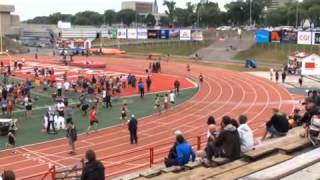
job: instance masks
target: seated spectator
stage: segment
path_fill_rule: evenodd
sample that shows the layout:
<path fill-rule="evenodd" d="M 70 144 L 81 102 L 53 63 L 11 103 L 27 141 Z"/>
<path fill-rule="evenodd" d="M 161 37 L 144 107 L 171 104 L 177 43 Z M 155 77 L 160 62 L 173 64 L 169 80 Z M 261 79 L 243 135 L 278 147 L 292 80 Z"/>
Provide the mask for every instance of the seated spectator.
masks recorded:
<path fill-rule="evenodd" d="M 253 149 L 254 145 L 254 140 L 252 131 L 250 127 L 248 126 L 247 121 L 247 116 L 243 115 L 241 115 L 239 116 L 239 120 L 240 126 L 238 128 L 238 132 L 240 137 L 241 145 L 241 152 L 244 153 L 249 151 Z"/>
<path fill-rule="evenodd" d="M 177 163 L 179 166 L 183 166 L 189 162 L 191 156 L 192 161 L 195 161 L 195 154 L 193 150 L 191 145 L 187 143 L 182 135 L 177 135 L 176 138 L 177 145 L 176 147 L 177 159 Z"/>
<path fill-rule="evenodd" d="M 316 113 L 318 114 L 312 116 L 310 123 L 309 130 L 309 134 L 308 136 L 311 143 L 315 146 L 319 146 L 320 144 L 320 113 Z"/>
<path fill-rule="evenodd" d="M 209 116 L 208 121 L 207 119 L 207 123 L 208 127 L 211 125 L 216 126 L 215 118 L 213 116 Z M 208 139 L 210 136 L 210 131 L 208 128 L 208 134 L 207 132 Z"/>
<path fill-rule="evenodd" d="M 14 172 L 10 170 L 7 170 L 3 172 L 0 178 L 1 179 L 2 177 L 2 180 L 15 180 L 15 176 Z"/>
<path fill-rule="evenodd" d="M 208 142 L 207 149 L 207 158 L 210 163 L 212 161 L 212 156 L 219 157 L 219 156 L 229 158 L 230 160 L 234 160 L 240 158 L 240 139 L 239 134 L 236 127 L 232 124 L 232 121 L 230 117 L 226 116 L 224 116 L 222 120 L 221 127 L 222 131 L 219 134 L 212 142 Z"/>
<path fill-rule="evenodd" d="M 176 165 L 177 165 L 177 160 L 176 162 L 177 156 L 176 150 L 177 142 L 174 142 L 173 146 L 171 147 L 167 157 L 164 160 L 164 164 L 165 162 L 166 167 L 170 167 Z M 178 135 L 182 135 L 182 132 L 180 130 L 176 130 L 178 131 L 175 131 L 175 135 L 178 136 Z"/>
<path fill-rule="evenodd" d="M 87 162 L 86 162 L 82 172 L 81 179 L 82 180 L 104 180 L 105 178 L 105 170 L 104 166 L 100 161 L 96 160 L 96 155 L 94 151 L 93 150 L 89 150 L 86 152 L 86 156 Z"/>
<path fill-rule="evenodd" d="M 265 140 L 269 132 L 271 134 L 271 138 L 276 137 L 282 136 L 286 136 L 286 135 L 290 128 L 288 120 L 285 114 L 280 112 L 278 109 L 274 109 L 273 111 L 273 115 L 270 120 L 266 123 L 266 131 L 262 139 L 263 140 Z"/>
<path fill-rule="evenodd" d="M 316 105 L 316 103 L 313 99 L 309 98 L 307 98 L 304 104 L 305 104 L 305 112 L 301 119 L 301 122 L 303 126 L 305 129 L 305 134 L 302 134 L 303 137 L 307 137 L 307 135 L 309 132 L 309 127 L 311 122 L 311 118 L 315 115 L 319 113 L 319 109 Z"/>

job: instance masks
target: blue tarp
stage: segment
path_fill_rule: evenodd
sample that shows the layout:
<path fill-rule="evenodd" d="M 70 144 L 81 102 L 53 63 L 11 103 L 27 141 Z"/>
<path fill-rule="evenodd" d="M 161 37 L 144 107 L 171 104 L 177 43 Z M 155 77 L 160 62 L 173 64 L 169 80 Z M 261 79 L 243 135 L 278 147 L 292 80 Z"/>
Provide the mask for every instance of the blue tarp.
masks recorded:
<path fill-rule="evenodd" d="M 251 59 L 246 59 L 245 62 L 245 67 L 248 68 L 256 68 L 257 67 L 256 62 L 255 60 Z"/>

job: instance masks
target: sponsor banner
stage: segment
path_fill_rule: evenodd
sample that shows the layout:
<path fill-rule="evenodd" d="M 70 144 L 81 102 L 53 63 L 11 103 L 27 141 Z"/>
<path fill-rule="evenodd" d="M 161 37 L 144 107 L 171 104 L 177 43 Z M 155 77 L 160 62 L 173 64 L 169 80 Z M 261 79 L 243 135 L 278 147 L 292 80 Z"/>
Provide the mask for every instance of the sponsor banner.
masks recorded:
<path fill-rule="evenodd" d="M 297 42 L 297 32 L 287 31 L 282 31 L 281 34 L 281 43 L 289 43 L 296 44 Z"/>
<path fill-rule="evenodd" d="M 117 38 L 120 39 L 127 39 L 127 29 L 125 29 L 121 28 L 117 30 Z"/>
<path fill-rule="evenodd" d="M 310 45 L 312 42 L 312 33 L 310 32 L 298 32 L 298 36 L 297 41 L 298 44 Z"/>
<path fill-rule="evenodd" d="M 189 29 L 181 29 L 180 32 L 180 40 L 191 40 L 191 30 Z"/>
<path fill-rule="evenodd" d="M 179 29 L 172 29 L 170 30 L 169 31 L 169 38 L 178 38 L 180 36 L 180 32 Z"/>
<path fill-rule="evenodd" d="M 281 40 L 281 32 L 279 31 L 272 31 L 271 34 L 271 42 L 280 42 Z"/>
<path fill-rule="evenodd" d="M 269 43 L 270 41 L 270 32 L 268 31 L 256 31 L 256 35 L 255 33 L 256 39 L 256 43 Z"/>
<path fill-rule="evenodd" d="M 160 39 L 169 39 L 169 30 L 160 30 Z"/>
<path fill-rule="evenodd" d="M 127 31 L 127 35 L 128 39 L 137 39 L 137 29 L 128 29 Z"/>
<path fill-rule="evenodd" d="M 312 44 L 316 45 L 320 45 L 320 32 L 314 32 L 312 38 Z"/>
<path fill-rule="evenodd" d="M 148 39 L 148 30 L 146 29 L 138 29 L 137 32 L 137 38 L 140 39 Z"/>
<path fill-rule="evenodd" d="M 203 34 L 201 30 L 192 30 L 191 33 L 191 39 L 194 41 L 203 41 Z"/>
<path fill-rule="evenodd" d="M 301 74 L 304 75 L 320 75 L 320 57 L 318 55 L 314 54 L 311 55 L 303 59 L 302 60 Z"/>
<path fill-rule="evenodd" d="M 158 39 L 159 37 L 159 30 L 148 30 L 148 39 Z"/>

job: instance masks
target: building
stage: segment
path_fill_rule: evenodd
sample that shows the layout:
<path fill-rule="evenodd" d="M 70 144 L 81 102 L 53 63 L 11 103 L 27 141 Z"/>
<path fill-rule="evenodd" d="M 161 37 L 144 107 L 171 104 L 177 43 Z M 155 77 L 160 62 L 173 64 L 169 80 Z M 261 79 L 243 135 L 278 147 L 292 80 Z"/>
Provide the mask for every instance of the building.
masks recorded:
<path fill-rule="evenodd" d="M 11 13 L 15 11 L 15 7 L 11 5 L 0 5 L 0 20 L 2 32 L 1 32 L 2 34 L 0 35 L 3 35 L 7 33 L 12 26 L 18 26 L 20 24 L 20 20 L 18 15 L 12 15 Z"/>
<path fill-rule="evenodd" d="M 270 8 L 273 9 L 283 6 L 288 3 L 295 2 L 297 1 L 295 0 L 272 0 L 271 3 Z"/>
<path fill-rule="evenodd" d="M 155 0 L 154 2 L 150 2 L 136 1 L 126 1 L 122 2 L 122 9 L 130 9 L 136 11 L 139 15 L 154 14 L 158 14 L 158 8 L 157 1 Z"/>

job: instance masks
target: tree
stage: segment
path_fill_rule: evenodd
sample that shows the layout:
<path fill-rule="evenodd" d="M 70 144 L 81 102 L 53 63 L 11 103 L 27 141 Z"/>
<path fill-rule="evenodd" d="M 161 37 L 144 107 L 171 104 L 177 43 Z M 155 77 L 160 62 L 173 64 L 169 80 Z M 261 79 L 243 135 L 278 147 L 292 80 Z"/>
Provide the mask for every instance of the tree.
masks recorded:
<path fill-rule="evenodd" d="M 240 1 L 235 1 L 225 5 L 225 7 L 227 11 L 228 15 L 231 19 L 232 25 L 236 25 L 238 26 L 243 25 L 249 18 L 249 14 L 246 12 L 249 12 L 248 5 L 246 2 Z"/>
<path fill-rule="evenodd" d="M 146 17 L 144 23 L 145 21 L 145 23 L 148 27 L 152 27 L 155 26 L 156 22 L 156 21 L 155 17 L 151 14 L 148 14 Z"/>
<path fill-rule="evenodd" d="M 212 27 L 220 25 L 226 18 L 227 14 L 223 14 L 220 10 L 218 3 L 208 2 L 206 5 L 198 4 L 197 8 L 196 13 L 199 14 L 199 22 L 201 26 L 210 26 Z"/>
<path fill-rule="evenodd" d="M 71 14 L 64 14 L 58 13 L 54 13 L 50 15 L 49 14 L 49 18 L 48 16 L 50 22 L 48 23 L 51 24 L 57 24 L 59 20 L 60 21 L 64 21 L 71 22 L 73 17 Z"/>
<path fill-rule="evenodd" d="M 104 13 L 104 23 L 106 23 L 110 26 L 112 26 L 112 24 L 116 21 L 116 17 L 117 13 L 113 10 L 106 10 Z"/>
<path fill-rule="evenodd" d="M 84 12 L 79 12 L 75 14 L 73 22 L 73 24 L 82 25 L 93 25 L 98 26 L 102 25 L 103 22 L 102 17 L 103 16 L 98 13 L 93 11 L 82 11 Z"/>
<path fill-rule="evenodd" d="M 116 18 L 118 23 L 119 22 L 126 24 L 128 26 L 130 26 L 134 21 L 137 17 L 137 16 L 136 12 L 130 9 L 124 9 L 118 12 Z"/>
<path fill-rule="evenodd" d="M 307 13 L 312 23 L 316 26 L 320 25 L 320 5 L 315 5 L 309 8 Z"/>
<path fill-rule="evenodd" d="M 173 24 L 174 22 L 175 16 L 176 2 L 172 0 L 171 1 L 165 0 L 164 0 L 163 5 L 167 7 L 167 10 L 165 12 L 168 16 L 170 24 Z"/>
<path fill-rule="evenodd" d="M 161 16 L 159 21 L 159 25 L 163 27 L 168 27 L 170 25 L 170 21 L 168 17 Z"/>

